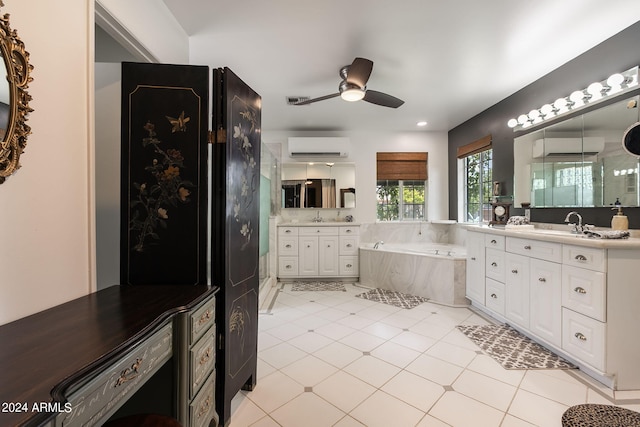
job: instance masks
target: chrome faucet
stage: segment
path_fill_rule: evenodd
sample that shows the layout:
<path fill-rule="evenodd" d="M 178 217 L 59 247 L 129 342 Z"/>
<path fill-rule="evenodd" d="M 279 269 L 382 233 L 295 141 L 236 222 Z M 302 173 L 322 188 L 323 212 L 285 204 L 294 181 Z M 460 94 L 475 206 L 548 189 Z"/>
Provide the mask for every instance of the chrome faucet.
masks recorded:
<path fill-rule="evenodd" d="M 321 212 L 317 211 L 317 215 L 316 216 L 312 221 L 318 223 L 320 223 L 324 220 L 322 219 L 324 218 L 320 217 L 320 213 Z"/>
<path fill-rule="evenodd" d="M 374 249 L 378 249 L 379 245 L 384 244 L 384 241 L 380 240 L 381 241 L 378 241 L 375 243 L 373 247 Z"/>
<path fill-rule="evenodd" d="M 574 211 L 570 211 L 567 215 L 564 221 L 565 223 L 569 223 L 571 224 L 569 224 L 572 228 L 571 232 L 574 234 L 582 234 L 584 230 L 584 228 L 582 222 L 582 216 L 578 213 Z M 570 223 L 570 218 L 572 215 L 576 215 L 578 218 L 578 223 L 576 224 L 574 223 Z"/>

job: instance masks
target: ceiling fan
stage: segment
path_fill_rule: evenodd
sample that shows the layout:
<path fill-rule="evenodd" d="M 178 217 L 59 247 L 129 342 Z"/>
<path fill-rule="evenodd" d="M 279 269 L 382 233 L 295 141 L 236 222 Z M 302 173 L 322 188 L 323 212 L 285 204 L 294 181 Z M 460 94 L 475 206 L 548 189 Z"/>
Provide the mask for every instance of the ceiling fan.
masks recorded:
<path fill-rule="evenodd" d="M 300 101 L 293 105 L 306 105 L 340 96 L 347 101 L 356 101 L 363 100 L 370 103 L 391 108 L 399 108 L 404 102 L 404 101 L 390 95 L 377 91 L 367 89 L 366 84 L 372 71 L 373 63 L 370 59 L 356 57 L 352 64 L 345 66 L 340 69 L 340 75 L 343 79 L 339 86 L 339 92 L 317 98 Z"/>

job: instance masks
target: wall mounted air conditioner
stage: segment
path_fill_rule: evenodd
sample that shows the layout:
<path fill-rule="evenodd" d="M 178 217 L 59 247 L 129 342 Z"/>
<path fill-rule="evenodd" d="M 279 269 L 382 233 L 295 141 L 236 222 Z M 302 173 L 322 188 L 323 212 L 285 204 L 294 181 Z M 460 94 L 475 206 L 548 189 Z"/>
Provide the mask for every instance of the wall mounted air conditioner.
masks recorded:
<path fill-rule="evenodd" d="M 288 148 L 289 156 L 293 158 L 312 157 L 348 157 L 349 153 L 350 143 L 349 138 L 341 137 L 290 137 L 288 140 Z"/>
<path fill-rule="evenodd" d="M 534 142 L 532 154 L 534 159 L 545 156 L 574 155 L 592 155 L 604 151 L 605 141 L 603 137 L 585 137 L 583 138 L 549 138 L 539 139 Z"/>

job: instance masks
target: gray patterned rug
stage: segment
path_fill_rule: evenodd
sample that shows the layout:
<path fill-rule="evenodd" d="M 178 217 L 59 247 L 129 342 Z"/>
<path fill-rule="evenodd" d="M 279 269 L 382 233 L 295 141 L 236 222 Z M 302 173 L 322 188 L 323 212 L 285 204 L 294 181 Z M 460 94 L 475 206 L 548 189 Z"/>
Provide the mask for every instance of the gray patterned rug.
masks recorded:
<path fill-rule="evenodd" d="M 346 292 L 346 288 L 342 282 L 328 282 L 316 281 L 314 282 L 296 282 L 292 283 L 292 291 L 339 291 Z"/>
<path fill-rule="evenodd" d="M 507 325 L 458 325 L 457 328 L 476 344 L 487 354 L 502 365 L 506 369 L 575 369 L 575 366 Z"/>
<path fill-rule="evenodd" d="M 356 297 L 387 304 L 406 309 L 411 309 L 429 300 L 428 299 L 399 292 L 376 288 L 364 293 L 356 295 Z"/>

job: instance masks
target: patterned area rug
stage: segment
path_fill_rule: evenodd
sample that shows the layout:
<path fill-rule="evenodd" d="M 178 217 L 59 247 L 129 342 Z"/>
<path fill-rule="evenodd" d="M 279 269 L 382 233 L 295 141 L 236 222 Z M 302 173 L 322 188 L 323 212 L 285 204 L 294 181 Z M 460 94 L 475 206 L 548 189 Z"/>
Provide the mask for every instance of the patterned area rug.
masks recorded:
<path fill-rule="evenodd" d="M 427 298 L 420 297 L 389 290 L 376 288 L 364 293 L 356 295 L 356 297 L 383 303 L 406 309 L 411 309 L 427 301 Z"/>
<path fill-rule="evenodd" d="M 577 367 L 558 356 L 507 325 L 460 325 L 456 327 L 490 356 L 497 361 L 506 369 L 573 369 Z"/>
<path fill-rule="evenodd" d="M 342 282 L 293 282 L 291 291 L 339 291 L 346 292 L 346 288 Z"/>

